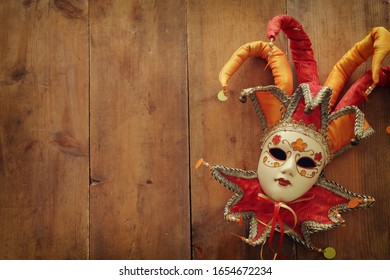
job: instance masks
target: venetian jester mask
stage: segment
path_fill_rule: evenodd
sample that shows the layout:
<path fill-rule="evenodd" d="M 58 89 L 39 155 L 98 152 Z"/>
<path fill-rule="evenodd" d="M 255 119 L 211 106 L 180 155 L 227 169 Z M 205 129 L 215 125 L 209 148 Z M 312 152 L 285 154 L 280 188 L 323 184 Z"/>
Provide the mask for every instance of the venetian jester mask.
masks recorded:
<path fill-rule="evenodd" d="M 280 233 L 278 248 L 269 247 L 277 258 L 285 234 L 309 249 L 324 253 L 325 257 L 332 258 L 336 255 L 332 247 L 323 249 L 316 246 L 311 242 L 310 233 L 331 229 L 345 223 L 340 213 L 354 209 L 368 208 L 375 202 L 373 197 L 355 193 L 324 177 L 322 170 L 331 160 L 373 133 L 372 129 L 357 106 L 367 97 L 376 86 L 390 86 L 390 67 L 382 67 L 382 63 L 390 50 L 390 32 L 382 27 L 373 28 L 369 35 L 349 50 L 334 67 L 324 85 L 320 85 L 316 63 L 309 38 L 297 20 L 290 16 L 276 16 L 268 23 L 268 36 L 270 42 L 257 41 L 249 43 L 239 48 L 221 70 L 219 77 L 223 90 L 217 96 L 223 102 L 229 96 L 227 82 L 247 58 L 254 56 L 261 57 L 267 61 L 275 80 L 275 85 L 261 86 L 243 90 L 239 98 L 243 102 L 250 98 L 259 117 L 263 130 L 262 150 L 259 159 L 257 171 L 250 171 L 216 165 L 212 167 L 201 158 L 195 167 L 202 165 L 209 167 L 213 177 L 224 186 L 235 193 L 225 206 L 224 215 L 227 220 L 237 222 L 248 219 L 250 227 L 248 237 L 240 237 L 243 241 L 253 246 L 265 244 L 268 238 L 271 245 L 275 231 Z M 281 29 L 288 37 L 299 85 L 293 94 L 293 74 L 285 54 L 273 44 Z M 356 68 L 372 56 L 372 69 L 355 82 L 337 103 L 339 95 L 347 81 Z"/>

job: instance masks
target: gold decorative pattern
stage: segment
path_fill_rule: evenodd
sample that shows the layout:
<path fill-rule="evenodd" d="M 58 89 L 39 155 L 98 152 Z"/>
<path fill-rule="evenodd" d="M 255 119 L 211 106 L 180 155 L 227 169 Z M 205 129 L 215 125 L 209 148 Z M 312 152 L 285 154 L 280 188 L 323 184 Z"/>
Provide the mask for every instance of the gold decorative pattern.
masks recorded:
<path fill-rule="evenodd" d="M 328 217 L 334 224 L 325 224 L 310 220 L 302 221 L 300 229 L 304 238 L 301 237 L 296 231 L 285 224 L 282 225 L 286 230 L 286 234 L 309 249 L 318 251 L 322 251 L 311 242 L 310 235 L 313 233 L 332 229 L 345 223 L 345 220 L 341 218 L 341 213 L 353 210 L 367 208 L 371 207 L 375 201 L 372 197 L 355 193 L 346 189 L 335 182 L 328 180 L 321 174 L 315 185 L 323 188 L 350 201 L 354 201 L 359 197 L 359 203 L 353 205 L 352 209 L 347 203 L 336 205 L 330 208 L 328 212 Z M 243 238 L 243 241 L 253 246 L 264 244 L 269 236 L 271 228 L 266 228 L 259 237 L 257 216 L 252 212 L 247 212 L 231 213 L 232 207 L 240 201 L 244 197 L 244 192 L 240 186 L 229 180 L 224 176 L 230 176 L 245 179 L 253 179 L 258 177 L 256 171 L 248 171 L 216 165 L 210 169 L 211 175 L 220 183 L 225 187 L 234 193 L 225 206 L 224 215 L 226 220 L 231 221 L 249 220 L 249 233 L 247 238 Z M 279 224 L 275 228 L 280 229 Z"/>

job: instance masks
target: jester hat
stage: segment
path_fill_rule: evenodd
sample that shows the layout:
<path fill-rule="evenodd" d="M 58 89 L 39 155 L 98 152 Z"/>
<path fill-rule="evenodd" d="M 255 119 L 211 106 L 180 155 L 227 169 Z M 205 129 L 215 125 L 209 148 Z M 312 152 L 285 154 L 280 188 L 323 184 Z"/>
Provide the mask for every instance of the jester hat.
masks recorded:
<path fill-rule="evenodd" d="M 298 132 L 313 139 L 323 147 L 324 155 L 317 153 L 315 158 L 325 166 L 334 158 L 372 134 L 374 131 L 366 120 L 363 112 L 357 107 L 372 91 L 377 86 L 390 86 L 390 67 L 382 67 L 382 63 L 390 50 L 390 32 L 382 27 L 376 27 L 362 40 L 354 45 L 335 65 L 323 87 L 320 83 L 317 67 L 310 41 L 301 24 L 291 16 L 281 15 L 270 20 L 268 26 L 268 42 L 257 41 L 246 44 L 239 48 L 221 70 L 219 78 L 223 90 L 219 95 L 220 100 L 225 100 L 230 94 L 228 90 L 228 82 L 230 78 L 249 57 L 255 56 L 266 60 L 273 74 L 275 85 L 261 86 L 242 90 L 239 99 L 243 102 L 250 98 L 259 117 L 263 130 L 264 140 L 273 135 L 270 145 L 279 145 L 282 132 Z M 330 254 L 313 244 L 310 238 L 311 233 L 332 229 L 345 223 L 340 213 L 354 209 L 371 207 L 375 200 L 372 197 L 355 193 L 346 189 L 335 182 L 327 180 L 321 172 L 313 186 L 301 196 L 291 201 L 276 200 L 265 193 L 258 172 L 225 167 L 219 165 L 211 166 L 202 159 L 197 163 L 197 167 L 203 164 L 209 167 L 213 177 L 227 188 L 235 193 L 225 206 L 224 215 L 227 220 L 238 222 L 248 219 L 250 228 L 248 237 L 240 237 L 243 241 L 251 245 L 264 245 L 268 237 L 271 245 L 275 231 L 281 232 L 277 250 L 271 248 L 277 256 L 285 234 L 309 249 Z M 281 29 L 288 37 L 299 85 L 293 94 L 293 74 L 286 56 L 274 43 Z M 372 56 L 372 70 L 368 71 L 349 88 L 339 101 L 339 96 L 345 84 L 356 68 Z M 296 151 L 295 146 L 286 141 Z"/>

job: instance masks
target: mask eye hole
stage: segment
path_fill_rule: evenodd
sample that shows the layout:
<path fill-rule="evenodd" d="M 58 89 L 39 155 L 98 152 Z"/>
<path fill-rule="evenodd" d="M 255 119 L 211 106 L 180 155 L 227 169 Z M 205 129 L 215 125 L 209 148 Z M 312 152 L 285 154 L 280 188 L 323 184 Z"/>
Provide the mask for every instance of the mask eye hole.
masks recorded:
<path fill-rule="evenodd" d="M 308 157 L 304 157 L 300 158 L 297 162 L 297 165 L 302 168 L 312 168 L 316 167 L 316 164 L 313 159 L 312 159 Z"/>
<path fill-rule="evenodd" d="M 273 148 L 269 149 L 269 154 L 270 152 L 271 156 L 278 160 L 286 160 L 287 157 L 286 152 L 279 148 Z"/>

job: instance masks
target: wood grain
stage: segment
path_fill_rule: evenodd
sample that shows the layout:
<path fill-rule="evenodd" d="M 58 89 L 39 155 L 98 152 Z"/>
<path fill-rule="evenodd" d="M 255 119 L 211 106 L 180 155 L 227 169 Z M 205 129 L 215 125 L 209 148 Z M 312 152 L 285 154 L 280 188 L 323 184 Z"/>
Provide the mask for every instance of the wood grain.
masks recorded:
<path fill-rule="evenodd" d="M 88 259 L 88 17 L 88 2 L 80 1 L 71 5 L 72 1 L 66 1 L 68 8 L 61 6 L 64 1 L 1 1 L 0 6 L 0 140 L 0 259 Z M 78 11 L 77 16 L 68 13 L 69 5 Z"/>
<path fill-rule="evenodd" d="M 118 1 L 98 1 L 90 4 L 91 40 L 91 173 L 92 179 L 91 190 L 90 255 L 92 259 L 190 259 L 190 232 L 188 150 L 188 112 L 186 30 L 185 18 L 186 8 L 182 1 Z"/>
<path fill-rule="evenodd" d="M 259 259 L 259 247 L 254 248 L 244 243 L 231 233 L 247 236 L 247 229 L 246 225 L 240 228 L 237 224 L 225 221 L 223 217 L 224 206 L 233 194 L 214 180 L 206 168 L 194 171 L 194 166 L 197 160 L 202 157 L 212 164 L 217 164 L 249 170 L 257 170 L 257 163 L 260 152 L 259 142 L 261 135 L 260 123 L 250 101 L 244 105 L 238 101 L 238 94 L 242 88 L 273 83 L 270 71 L 264 71 L 265 63 L 260 59 L 254 58 L 248 60 L 229 82 L 229 89 L 233 93 L 231 99 L 224 103 L 217 101 L 217 92 L 221 90 L 218 80 L 218 74 L 223 65 L 240 46 L 253 41 L 260 40 L 267 41 L 266 28 L 268 21 L 272 16 L 283 13 L 285 8 L 284 1 L 264 1 L 260 6 L 258 1 L 188 1 L 188 34 L 189 66 L 191 158 L 192 213 L 193 251 L 193 259 Z M 288 239 L 285 244 L 291 254 L 291 244 Z"/>
<path fill-rule="evenodd" d="M 217 1 L 173 0 L 112 0 L 22 0 L 0 2 L 0 259 L 259 259 L 260 248 L 248 246 L 232 234 L 247 235 L 248 227 L 223 220 L 223 209 L 232 193 L 214 180 L 206 168 L 195 170 L 194 165 L 201 156 L 210 163 L 250 170 L 256 169 L 260 148 L 261 129 L 259 120 L 250 102 L 243 105 L 238 100 L 238 94 L 243 88 L 274 83 L 270 71 L 264 71 L 265 62 L 256 58 L 249 59 L 229 82 L 231 98 L 222 104 L 215 96 L 220 89 L 218 78 L 219 70 L 239 46 L 255 40 L 266 40 L 266 25 L 273 16 L 286 13 L 297 18 L 302 24 L 312 41 L 321 81 L 325 81 L 332 67 L 345 52 L 377 26 L 390 27 L 390 1 L 374 0 L 327 1 L 313 0 L 241 0 Z M 321 247 L 331 246 L 337 249 L 337 259 L 390 259 L 390 191 L 388 185 L 390 181 L 390 139 L 384 130 L 389 124 L 389 89 L 377 88 L 370 96 L 370 100 L 360 107 L 377 133 L 332 162 L 325 170 L 326 176 L 355 192 L 372 195 L 377 200 L 372 208 L 343 214 L 348 226 L 312 235 L 314 243 Z M 282 254 L 289 259 L 322 259 L 322 255 L 305 249 L 285 237 Z M 346 89 L 370 67 L 370 60 L 358 68 L 347 83 Z M 288 43 L 284 35 L 280 34 L 276 43 L 283 51 L 288 52 Z M 264 258 L 271 258 L 270 252 L 265 247 Z M 383 63 L 390 66 L 390 57 Z"/>

